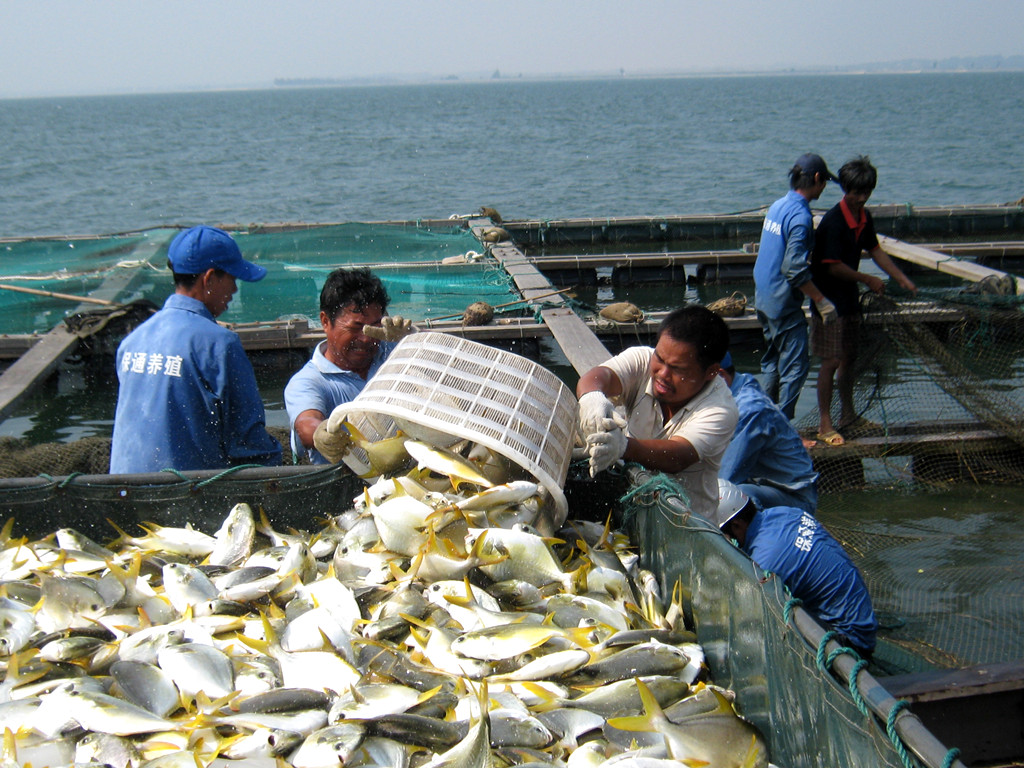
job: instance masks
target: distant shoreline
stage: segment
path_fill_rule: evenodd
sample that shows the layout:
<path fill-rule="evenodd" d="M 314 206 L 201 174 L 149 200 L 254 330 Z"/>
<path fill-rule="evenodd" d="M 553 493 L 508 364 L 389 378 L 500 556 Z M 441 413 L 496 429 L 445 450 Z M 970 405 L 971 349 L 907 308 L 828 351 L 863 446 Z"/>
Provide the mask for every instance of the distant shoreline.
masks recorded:
<path fill-rule="evenodd" d="M 577 82 L 591 80 L 635 80 L 764 77 L 807 77 L 842 76 L 1024 73 L 1024 54 L 1006 57 L 996 56 L 927 60 L 910 60 L 821 68 L 787 68 L 763 70 L 630 71 L 619 70 L 558 73 L 471 73 L 438 75 L 416 74 L 398 74 L 355 77 L 281 77 L 269 82 L 222 84 L 184 84 L 149 90 L 129 90 L 81 93 L 12 94 L 0 96 L 0 100 L 92 97 L 101 96 L 133 96 L 266 90 L 296 88 L 339 88 L 473 84 L 527 82 Z"/>

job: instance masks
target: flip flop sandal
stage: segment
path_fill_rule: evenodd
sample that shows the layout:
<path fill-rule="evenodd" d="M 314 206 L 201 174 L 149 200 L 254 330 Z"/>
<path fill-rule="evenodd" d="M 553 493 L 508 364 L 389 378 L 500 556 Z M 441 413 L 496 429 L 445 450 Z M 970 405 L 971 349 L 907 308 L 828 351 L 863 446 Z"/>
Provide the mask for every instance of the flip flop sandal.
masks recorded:
<path fill-rule="evenodd" d="M 817 434 L 816 438 L 821 441 L 826 445 L 832 447 L 837 447 L 843 445 L 845 441 L 842 435 L 837 430 L 831 430 L 831 431 Z"/>

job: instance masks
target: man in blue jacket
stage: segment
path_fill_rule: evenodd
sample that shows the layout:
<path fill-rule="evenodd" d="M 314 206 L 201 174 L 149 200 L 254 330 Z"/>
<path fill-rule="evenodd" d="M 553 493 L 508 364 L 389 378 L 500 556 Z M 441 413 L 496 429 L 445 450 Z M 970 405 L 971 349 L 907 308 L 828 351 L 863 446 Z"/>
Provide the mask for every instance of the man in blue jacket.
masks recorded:
<path fill-rule="evenodd" d="M 799 434 L 791 423 L 765 393 L 753 375 L 744 373 L 737 374 L 731 357 L 728 353 L 722 361 L 722 377 L 730 387 L 739 415 L 735 431 L 721 462 L 719 477 L 734 483 L 761 508 L 780 506 L 797 507 L 813 515 L 817 507 L 817 472 Z"/>
<path fill-rule="evenodd" d="M 805 154 L 798 159 L 790 171 L 790 192 L 770 207 L 765 219 L 754 269 L 755 303 L 766 346 L 761 365 L 766 391 L 789 419 L 793 419 L 798 397 L 809 370 L 808 327 L 803 308 L 805 298 L 811 298 L 825 322 L 830 322 L 836 315 L 835 307 L 812 282 L 810 264 L 814 238 L 814 230 L 810 202 L 819 198 L 828 182 L 836 180 L 821 157 L 815 154 Z"/>
<path fill-rule="evenodd" d="M 813 515 L 795 507 L 779 506 L 759 510 L 737 486 L 725 480 L 720 480 L 717 524 L 760 568 L 781 578 L 792 595 L 802 601 L 802 606 L 827 628 L 839 632 L 839 642 L 853 649 L 864 659 L 870 659 L 875 647 L 878 624 L 867 588 L 858 570 L 842 547 Z"/>
<path fill-rule="evenodd" d="M 111 474 L 156 472 L 165 469 L 188 470 L 222 469 L 241 464 L 280 465 L 282 456 L 280 443 L 266 431 L 264 408 L 251 365 L 237 335 L 214 320 L 226 310 L 237 288 L 236 279 L 254 283 L 265 276 L 266 269 L 246 261 L 230 234 L 210 226 L 197 226 L 179 233 L 169 245 L 168 262 L 175 280 L 175 293 L 168 297 L 162 309 L 133 331 L 120 344 L 117 355 L 119 390 L 113 432 L 110 467 Z"/>

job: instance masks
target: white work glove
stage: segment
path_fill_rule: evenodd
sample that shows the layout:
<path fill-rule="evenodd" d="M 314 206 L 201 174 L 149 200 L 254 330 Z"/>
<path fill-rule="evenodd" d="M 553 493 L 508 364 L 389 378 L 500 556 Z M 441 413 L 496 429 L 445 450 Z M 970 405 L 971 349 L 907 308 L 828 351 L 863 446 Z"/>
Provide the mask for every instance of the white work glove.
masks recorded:
<path fill-rule="evenodd" d="M 409 335 L 418 331 L 410 319 L 404 319 L 400 316 L 386 316 L 382 318 L 380 326 L 364 325 L 363 334 L 380 341 L 391 342 L 397 342 Z"/>
<path fill-rule="evenodd" d="M 824 296 L 821 300 L 815 301 L 815 305 L 824 324 L 829 324 L 838 318 L 838 314 L 834 303 Z"/>
<path fill-rule="evenodd" d="M 333 413 L 331 418 L 321 421 L 314 432 L 313 438 L 314 448 L 331 463 L 337 463 L 348 453 L 354 443 L 352 437 L 343 424 L 344 418 L 333 419 Z"/>
<path fill-rule="evenodd" d="M 620 459 L 626 451 L 628 439 L 623 429 L 617 428 L 608 431 L 604 431 L 590 434 L 587 439 L 590 456 L 589 468 L 591 477 L 607 469 Z"/>
<path fill-rule="evenodd" d="M 589 444 L 591 434 L 593 434 L 626 427 L 626 419 L 615 408 L 613 404 L 604 393 L 597 391 L 590 391 L 581 396 L 579 400 L 579 417 L 580 433 L 587 438 Z"/>

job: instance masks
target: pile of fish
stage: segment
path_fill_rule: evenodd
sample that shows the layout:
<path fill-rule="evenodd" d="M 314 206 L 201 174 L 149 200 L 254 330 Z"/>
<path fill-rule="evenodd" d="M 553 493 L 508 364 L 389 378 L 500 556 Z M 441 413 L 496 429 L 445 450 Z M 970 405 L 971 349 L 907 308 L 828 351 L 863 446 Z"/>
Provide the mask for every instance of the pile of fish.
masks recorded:
<path fill-rule="evenodd" d="M 0 729 L 4 733 L 2 765 L 200 766 L 338 766 L 592 766 L 764 768 L 768 749 L 756 728 L 735 713 L 730 692 L 707 683 L 702 650 L 683 623 L 679 593 L 664 601 L 652 574 L 640 570 L 623 534 L 595 523 L 571 519 L 554 538 L 539 535 L 530 521 L 544 505 L 544 489 L 527 480 L 501 481 L 458 453 L 407 440 L 403 446 L 416 468 L 378 481 L 315 532 L 281 532 L 243 503 L 233 507 L 216 533 L 146 524 L 142 536 L 126 533 L 104 546 L 69 528 L 32 543 L 12 536 L 12 520 L 0 533 Z"/>

